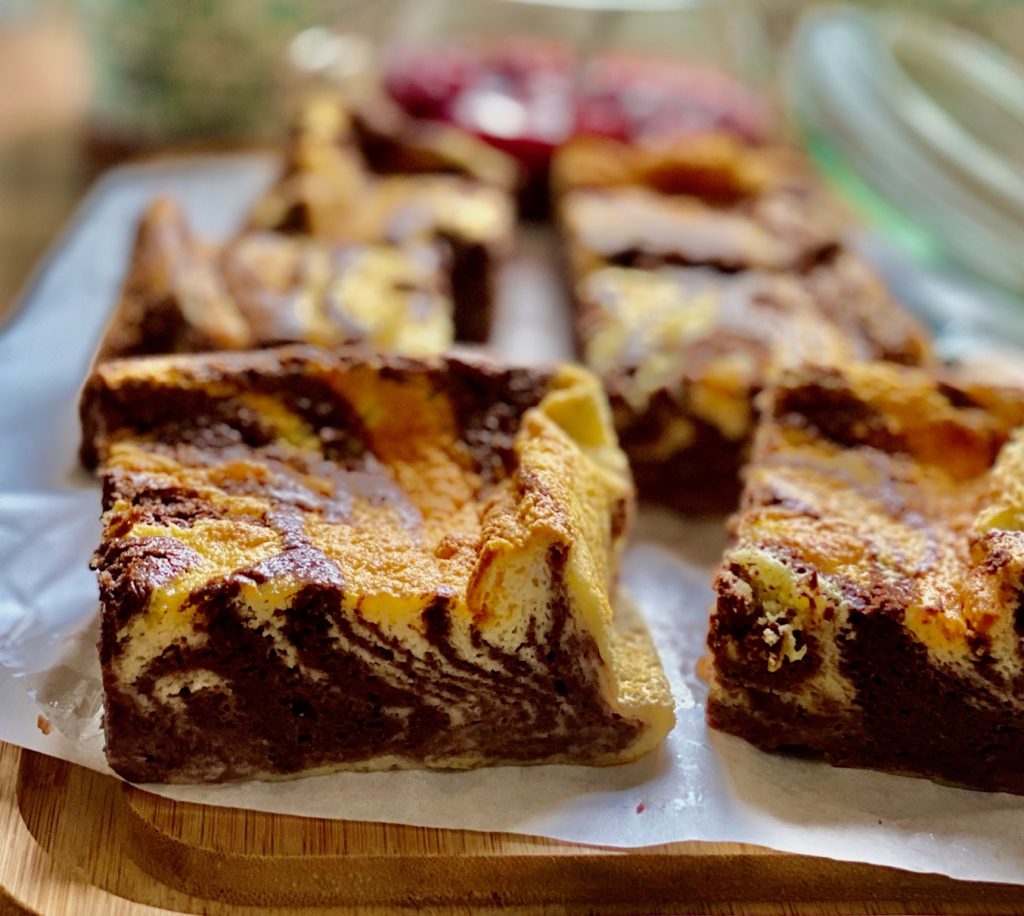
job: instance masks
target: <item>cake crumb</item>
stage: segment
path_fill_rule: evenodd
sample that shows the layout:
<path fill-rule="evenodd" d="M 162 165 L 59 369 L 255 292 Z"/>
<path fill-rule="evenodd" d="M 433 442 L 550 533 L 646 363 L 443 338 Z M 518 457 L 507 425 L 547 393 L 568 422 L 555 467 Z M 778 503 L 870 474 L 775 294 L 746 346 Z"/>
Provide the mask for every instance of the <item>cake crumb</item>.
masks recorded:
<path fill-rule="evenodd" d="M 710 684 L 713 673 L 713 659 L 709 654 L 704 654 L 698 660 L 696 666 L 696 674 L 699 679 L 705 683 Z"/>
<path fill-rule="evenodd" d="M 41 714 L 37 716 L 37 726 L 40 732 L 44 735 L 49 735 L 52 730 L 52 723 L 48 718 Z"/>

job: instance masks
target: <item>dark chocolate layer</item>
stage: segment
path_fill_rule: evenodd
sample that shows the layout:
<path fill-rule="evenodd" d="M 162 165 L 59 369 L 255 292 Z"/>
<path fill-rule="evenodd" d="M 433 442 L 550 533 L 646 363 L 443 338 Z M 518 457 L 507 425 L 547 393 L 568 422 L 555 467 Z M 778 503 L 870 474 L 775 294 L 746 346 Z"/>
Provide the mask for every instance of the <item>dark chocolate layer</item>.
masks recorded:
<path fill-rule="evenodd" d="M 937 664 L 904 627 L 898 596 L 875 595 L 850 617 L 849 624 L 834 645 L 840 654 L 839 669 L 856 691 L 852 704 L 813 715 L 779 691 L 800 691 L 803 682 L 814 674 L 820 649 L 812 645 L 802 660 L 770 674 L 767 668 L 758 609 L 733 597 L 720 601 L 709 632 L 709 646 L 716 659 L 716 678 L 741 687 L 742 704 L 727 702 L 713 691 L 707 708 L 709 725 L 744 738 L 762 749 L 817 757 L 837 766 L 862 767 L 916 775 L 971 788 L 1024 794 L 1024 706 L 1007 703 L 985 692 L 970 688 L 961 677 Z"/>
<path fill-rule="evenodd" d="M 669 425 L 679 420 L 681 408 L 678 399 L 663 389 L 655 392 L 646 411 L 636 412 L 620 397 L 612 396 L 611 402 L 620 444 L 630 459 L 630 465 L 640 498 L 651 504 L 669 506 L 685 513 L 716 514 L 731 511 L 738 502 L 741 487 L 740 474 L 748 445 L 727 438 L 714 426 L 696 417 L 686 415 L 692 434 L 685 445 L 667 452 L 657 446 Z"/>
<path fill-rule="evenodd" d="M 283 612 L 282 630 L 298 653 L 299 668 L 276 653 L 274 640 L 239 616 L 236 580 L 192 596 L 197 630 L 208 638 L 196 649 L 171 645 L 134 684 L 131 697 L 109 672 L 117 650 L 118 623 L 139 612 L 138 596 L 153 585 L 130 579 L 137 565 L 104 558 L 110 574 L 101 576 L 101 594 L 107 610 L 100 642 L 106 689 L 107 754 L 112 766 L 127 779 L 138 782 L 223 780 L 267 773 L 286 775 L 326 766 L 344 766 L 391 756 L 394 762 L 452 758 L 529 763 L 552 758 L 583 762 L 625 748 L 635 739 L 640 724 L 622 718 L 600 701 L 593 666 L 597 651 L 592 639 L 572 627 L 564 597 L 555 602 L 550 630 L 542 637 L 531 629 L 517 651 L 510 654 L 490 644 L 478 633 L 474 639 L 496 671 L 465 664 L 451 642 L 447 607 L 441 601 L 424 610 L 424 630 L 433 652 L 421 659 L 372 624 L 341 611 L 344 583 L 312 580 Z M 173 694 L 178 713 L 171 718 L 161 711 L 166 696 L 154 697 L 156 708 L 146 709 L 136 695 L 152 696 L 160 677 L 177 677 L 197 671 L 214 673 L 227 686 Z M 564 595 L 564 554 L 556 550 L 549 556 L 555 595 Z M 303 674 L 303 669 L 329 673 L 326 681 Z M 364 652 L 375 658 L 372 666 L 361 657 Z M 258 570 L 238 574 L 259 579 Z"/>

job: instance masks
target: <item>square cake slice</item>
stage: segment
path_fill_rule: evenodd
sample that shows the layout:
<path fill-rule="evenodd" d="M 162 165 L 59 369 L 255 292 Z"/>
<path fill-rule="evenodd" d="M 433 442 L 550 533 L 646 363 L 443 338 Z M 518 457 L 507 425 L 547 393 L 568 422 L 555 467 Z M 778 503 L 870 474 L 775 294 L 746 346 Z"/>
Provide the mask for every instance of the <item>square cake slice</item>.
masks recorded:
<path fill-rule="evenodd" d="M 98 354 L 100 359 L 171 353 L 255 348 L 294 342 L 323 345 L 360 344 L 373 349 L 416 356 L 440 353 L 449 347 L 455 337 L 446 258 L 439 247 L 422 242 L 403 245 L 331 242 L 267 232 L 249 232 L 218 248 L 193 234 L 178 206 L 168 198 L 154 200 L 141 218 L 127 278 Z"/>
<path fill-rule="evenodd" d="M 435 173 L 417 168 L 410 173 L 377 175 L 360 148 L 358 133 L 349 112 L 332 100 L 316 100 L 305 108 L 296 126 L 279 179 L 255 205 L 249 220 L 251 228 L 346 241 L 441 244 L 449 254 L 456 337 L 462 341 L 486 342 L 493 313 L 498 269 L 512 251 L 515 232 L 515 199 L 511 188 L 473 177 L 472 171 L 443 169 Z"/>
<path fill-rule="evenodd" d="M 1024 793 L 1024 430 L 1024 390 L 966 382 L 958 378 L 877 363 L 836 368 L 806 367 L 786 373 L 768 394 L 731 546 L 720 565 L 708 641 L 713 663 L 708 712 L 709 724 L 767 749 L 811 754 L 838 765 L 877 768 L 980 789 Z"/>
<path fill-rule="evenodd" d="M 520 370 L 439 359 L 417 361 L 293 347 L 247 353 L 108 361 L 99 366 L 82 394 L 83 461 L 102 470 L 105 534 L 94 559 L 102 601 L 101 645 L 108 759 L 117 771 L 133 781 L 201 781 L 282 776 L 340 768 L 449 767 L 546 763 L 613 764 L 633 759 L 658 745 L 673 723 L 673 703 L 647 634 L 617 619 L 613 609 L 620 555 L 633 511 L 633 486 L 598 381 L 583 369 Z"/>

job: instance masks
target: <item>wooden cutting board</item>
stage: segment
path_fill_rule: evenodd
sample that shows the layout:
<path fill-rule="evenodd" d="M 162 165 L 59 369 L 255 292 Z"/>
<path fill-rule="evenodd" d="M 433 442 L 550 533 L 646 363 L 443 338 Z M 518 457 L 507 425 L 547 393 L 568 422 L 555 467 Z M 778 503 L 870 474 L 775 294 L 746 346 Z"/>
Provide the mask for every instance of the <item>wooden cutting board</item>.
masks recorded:
<path fill-rule="evenodd" d="M 291 914 L 391 912 L 405 907 L 428 913 L 513 912 L 551 914 L 598 912 L 682 912 L 758 914 L 869 913 L 1024 914 L 1024 889 L 1009 886 L 958 882 L 938 876 L 777 853 L 744 845 L 687 843 L 630 851 L 589 847 L 518 836 L 300 818 L 172 802 L 76 766 L 7 745 L 0 747 L 0 912 L 59 914 L 252 913 L 252 905 L 266 907 L 261 912 Z"/>

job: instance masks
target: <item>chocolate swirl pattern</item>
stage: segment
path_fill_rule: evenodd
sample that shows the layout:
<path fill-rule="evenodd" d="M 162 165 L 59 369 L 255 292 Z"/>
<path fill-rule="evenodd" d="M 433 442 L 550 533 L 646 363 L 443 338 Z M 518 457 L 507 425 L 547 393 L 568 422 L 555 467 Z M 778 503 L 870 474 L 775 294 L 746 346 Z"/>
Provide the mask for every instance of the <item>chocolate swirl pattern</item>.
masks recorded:
<path fill-rule="evenodd" d="M 107 752 L 113 768 L 134 781 L 197 781 L 280 776 L 339 768 L 450 767 L 553 762 L 604 764 L 632 759 L 658 744 L 673 722 L 671 696 L 647 635 L 620 627 L 613 610 L 619 556 L 632 516 L 633 487 L 597 380 L 582 370 L 505 370 L 443 359 L 419 361 L 293 348 L 259 352 L 110 361 L 99 367 L 83 393 L 83 459 L 103 469 L 104 539 L 94 558 L 101 588 Z"/>
<path fill-rule="evenodd" d="M 1020 762 L 1024 747 L 1024 625 L 1024 496 L 1020 483 L 1024 462 L 1024 391 L 877 363 L 834 368 L 808 366 L 786 372 L 768 396 L 735 526 L 736 540 L 719 567 L 709 641 L 714 663 L 708 710 L 710 723 L 770 750 L 797 750 L 838 764 L 894 770 L 981 789 L 1024 792 Z"/>
<path fill-rule="evenodd" d="M 572 140 L 555 158 L 555 185 L 560 194 L 558 209 L 577 310 L 577 331 L 586 364 L 601 377 L 611 400 L 620 440 L 631 462 L 641 496 L 687 510 L 728 510 L 738 500 L 740 471 L 756 424 L 755 398 L 779 370 L 809 357 L 819 361 L 882 360 L 914 365 L 931 361 L 925 330 L 891 298 L 871 269 L 842 240 L 842 222 L 795 153 L 779 148 L 752 148 L 726 136 L 710 136 L 647 149 L 589 137 Z"/>
<path fill-rule="evenodd" d="M 307 343 L 320 345 L 359 344 L 379 350 L 417 357 L 441 352 L 453 342 L 455 332 L 447 253 L 436 245 L 418 241 L 396 246 L 379 241 L 326 241 L 267 232 L 248 232 L 221 246 L 214 246 L 194 235 L 178 205 L 166 198 L 157 198 L 145 211 L 138 227 L 129 273 L 99 353 L 100 359 L 179 352 L 244 349 L 290 343 Z"/>

